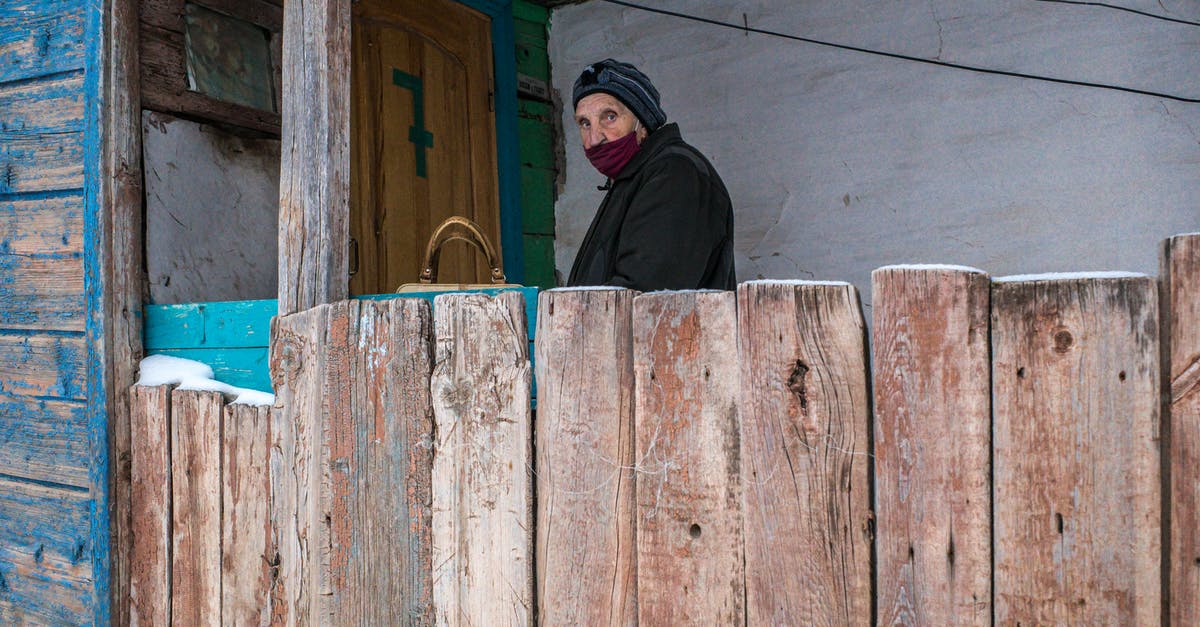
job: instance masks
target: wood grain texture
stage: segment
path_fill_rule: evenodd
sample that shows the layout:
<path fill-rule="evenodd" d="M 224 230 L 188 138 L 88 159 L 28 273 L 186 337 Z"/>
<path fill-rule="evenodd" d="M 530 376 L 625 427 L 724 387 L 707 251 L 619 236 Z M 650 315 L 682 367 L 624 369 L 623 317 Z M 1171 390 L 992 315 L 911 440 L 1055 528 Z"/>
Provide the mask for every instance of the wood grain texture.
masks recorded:
<path fill-rule="evenodd" d="M 633 343 L 635 376 L 637 597 L 639 624 L 743 624 L 745 595 L 743 569 L 738 418 L 738 390 L 737 317 L 735 295 L 729 292 L 667 292 L 637 296 L 633 304 Z"/>
<path fill-rule="evenodd" d="M 130 542 L 129 565 L 129 625 L 169 625 L 171 620 L 171 527 L 172 523 L 171 388 L 167 386 L 152 387 L 134 386 L 130 395 L 130 426 L 133 440 L 139 445 L 131 450 Z"/>
<path fill-rule="evenodd" d="M 83 331 L 85 327 L 83 261 L 81 254 L 56 255 L 33 255 L 5 254 L 0 244 L 0 276 L 5 277 L 0 283 L 0 328 L 31 330 L 50 330 Z"/>
<path fill-rule="evenodd" d="M 0 128 L 6 129 L 0 135 L 4 140 L 0 145 L 0 193 L 7 194 L 44 191 L 76 189 L 83 187 L 83 73 L 72 72 L 27 83 L 0 86 Z"/>
<path fill-rule="evenodd" d="M 59 255 L 82 254 L 83 248 L 83 197 L 75 192 L 46 198 L 28 199 L 17 198 L 0 200 L 0 241 L 5 252 L 15 255 Z"/>
<path fill-rule="evenodd" d="M 865 333 L 857 292 L 848 284 L 834 285 L 754 282 L 738 286 L 738 336 L 740 340 L 742 507 L 744 513 L 747 622 L 751 624 L 865 624 L 871 620 L 871 526 L 869 462 L 869 399 L 866 380 Z"/>
<path fill-rule="evenodd" d="M 994 520 L 994 576 L 996 624 L 1157 624 L 1162 617 L 1161 577 L 1159 418 L 1159 321 L 1155 284 L 1149 277 L 1046 280 L 995 283 L 992 293 Z"/>
<path fill-rule="evenodd" d="M 544 292 L 540 295 L 535 359 L 538 403 L 536 426 L 537 514 L 536 552 L 539 619 L 543 624 L 635 625 L 637 621 L 633 451 L 634 422 L 633 411 L 632 305 L 636 292 L 626 290 Z"/>
<path fill-rule="evenodd" d="M 432 525 L 433 599 L 437 624 L 532 624 L 534 616 L 533 559 L 532 425 L 530 411 L 530 372 L 524 303 L 520 294 L 509 292 L 490 298 L 482 295 L 460 294 L 436 296 L 434 308 L 436 359 L 431 382 L 436 438 L 433 466 Z"/>
<path fill-rule="evenodd" d="M 348 295 L 350 84 L 350 0 L 294 0 L 284 6 L 282 122 L 279 235 L 279 314 L 293 314 L 320 304 L 342 300 Z"/>
<path fill-rule="evenodd" d="M 93 546 L 88 533 L 93 503 L 87 492 L 62 489 L 23 482 L 0 479 L 0 584 L 0 625 L 74 625 L 91 624 L 94 619 L 92 565 Z"/>
<path fill-rule="evenodd" d="M 176 390 L 171 393 L 172 535 L 171 588 L 171 623 L 200 626 L 221 624 L 221 485 L 220 432 L 224 401 L 220 393 Z"/>
<path fill-rule="evenodd" d="M 221 435 L 222 504 L 221 515 L 221 625 L 265 626 L 270 623 L 271 562 L 274 558 L 274 547 L 271 541 L 269 508 L 270 498 L 270 407 L 229 404 L 224 407 Z"/>
<path fill-rule="evenodd" d="M 880 624 L 991 625 L 991 540 L 990 517 L 991 391 L 988 335 L 990 283 L 987 274 L 962 270 L 885 267 L 872 272 L 874 384 L 876 611 Z"/>
<path fill-rule="evenodd" d="M 1169 620 L 1172 625 L 1200 624 L 1200 234 L 1179 235 L 1164 241 L 1161 252 L 1160 289 L 1164 395 L 1168 399 L 1169 409 L 1164 427 L 1164 450 L 1167 455 L 1167 490 L 1165 502 L 1170 510 L 1163 515 L 1169 522 L 1166 574 L 1169 588 Z"/>
<path fill-rule="evenodd" d="M 21 397 L 51 397 L 55 399 L 86 400 L 86 377 L 84 369 L 84 361 L 86 357 L 86 345 L 82 337 L 32 334 L 28 335 L 0 335 L 0 394 Z"/>
<path fill-rule="evenodd" d="M 325 384 L 326 424 L 330 461 L 330 581 L 333 624 L 432 624 L 431 481 L 434 436 L 429 382 L 433 364 L 431 304 L 419 299 L 396 299 L 389 301 L 343 301 L 330 306 Z"/>
<path fill-rule="evenodd" d="M 81 0 L 11 0 L 0 4 L 0 83 L 69 71 L 82 69 L 84 64 L 84 21 Z"/>
<path fill-rule="evenodd" d="M 0 474 L 12 477 L 45 481 L 82 488 L 88 487 L 87 438 L 86 408 L 79 404 L 70 402 L 0 397 Z"/>
<path fill-rule="evenodd" d="M 270 362 L 273 386 L 276 391 L 276 410 L 271 413 L 271 513 L 273 543 L 276 548 L 276 575 L 271 596 L 271 624 L 292 626 L 327 623 L 321 604 L 321 572 L 328 572 L 328 532 L 322 538 L 322 527 L 327 528 L 321 502 L 328 503 L 328 494 L 323 494 L 321 484 L 327 455 L 321 425 L 321 391 L 325 356 L 322 348 L 328 323 L 329 306 L 322 306 L 297 314 L 273 319 Z"/>

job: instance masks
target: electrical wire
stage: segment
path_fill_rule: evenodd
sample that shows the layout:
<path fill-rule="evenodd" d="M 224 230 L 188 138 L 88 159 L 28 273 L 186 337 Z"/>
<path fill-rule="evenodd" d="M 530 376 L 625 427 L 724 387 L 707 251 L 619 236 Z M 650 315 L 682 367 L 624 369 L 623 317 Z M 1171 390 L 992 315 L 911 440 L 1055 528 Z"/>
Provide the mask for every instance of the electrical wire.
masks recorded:
<path fill-rule="evenodd" d="M 1105 8 L 1122 11 L 1166 21 L 1194 26 L 1200 26 L 1200 22 L 1193 21 L 1165 16 L 1121 6 L 1098 2 L 1093 2 L 1077 0 L 1034 0 L 1041 2 L 1090 6 Z"/>
<path fill-rule="evenodd" d="M 727 28 L 748 33 L 754 33 L 844 50 L 879 56 L 980 73 L 1027 79 L 1054 83 L 1109 90 L 1166 99 L 1186 103 L 1200 103 L 1200 99 L 1116 85 L 1074 80 L 1003 70 L 987 68 L 943 61 L 825 41 L 763 29 L 662 9 L 648 7 L 623 0 L 600 0 L 608 3 L 649 12 Z"/>

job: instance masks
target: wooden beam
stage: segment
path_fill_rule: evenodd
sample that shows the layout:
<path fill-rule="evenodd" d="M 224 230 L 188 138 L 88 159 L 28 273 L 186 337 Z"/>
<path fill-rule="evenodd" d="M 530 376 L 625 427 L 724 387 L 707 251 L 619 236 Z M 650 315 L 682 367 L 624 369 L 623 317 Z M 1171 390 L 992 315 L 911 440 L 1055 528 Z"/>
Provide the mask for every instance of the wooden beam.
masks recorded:
<path fill-rule="evenodd" d="M 274 559 L 274 547 L 271 542 L 269 509 L 270 407 L 230 404 L 225 407 L 222 418 L 221 439 L 221 625 L 267 626 L 270 619 L 269 595 L 272 581 L 270 565 Z"/>
<path fill-rule="evenodd" d="M 627 290 L 546 291 L 540 294 L 535 362 L 538 398 L 536 429 L 537 507 L 537 563 L 538 607 L 541 621 L 548 624 L 629 625 L 637 620 L 633 455 L 632 301 L 637 292 Z"/>
<path fill-rule="evenodd" d="M 636 443 L 637 580 L 638 620 L 639 624 L 743 624 L 745 595 L 742 558 L 741 498 L 739 480 L 737 311 L 733 292 L 663 292 L 638 296 L 633 305 Z"/>
<path fill-rule="evenodd" d="M 849 284 L 778 282 L 749 282 L 738 286 L 738 330 L 741 370 L 741 471 L 745 542 L 747 624 L 868 624 L 871 619 L 871 530 L 869 456 L 869 399 L 864 326 L 857 291 Z"/>
<path fill-rule="evenodd" d="M 989 277 L 979 270 L 896 266 L 877 269 L 872 275 L 875 438 L 875 473 L 876 609 L 880 624 L 991 625 L 991 398 L 989 340 Z"/>
<path fill-rule="evenodd" d="M 171 526 L 172 520 L 171 497 L 171 388 L 167 386 L 150 387 L 134 386 L 130 394 L 131 431 L 138 446 L 131 451 L 131 476 L 132 492 L 129 505 L 131 512 L 129 568 L 129 625 L 169 625 L 171 620 Z M 113 614 L 117 613 L 117 604 L 114 599 Z"/>
<path fill-rule="evenodd" d="M 1143 276 L 1095 275 L 996 282 L 992 290 L 994 521 L 994 615 L 996 624 L 1158 624 L 1162 617 L 1161 493 L 1159 444 L 1160 382 L 1158 303 L 1154 280 Z"/>
<path fill-rule="evenodd" d="M 1200 233 L 1167 238 L 1162 245 L 1160 280 L 1160 300 L 1162 304 L 1163 390 L 1169 409 L 1164 427 L 1167 478 L 1165 500 L 1169 511 L 1163 513 L 1169 522 L 1166 578 L 1169 584 L 1169 623 L 1175 625 L 1200 624 Z"/>
<path fill-rule="evenodd" d="M 176 389 L 171 395 L 172 533 L 171 588 L 171 620 L 173 624 L 201 626 L 221 624 L 221 516 L 222 490 L 221 485 L 220 430 L 225 401 L 220 393 Z"/>
<path fill-rule="evenodd" d="M 350 0 L 293 0 L 284 6 L 284 60 L 282 106 L 282 151 L 280 189 L 278 298 L 280 315 L 302 311 L 320 304 L 346 299 L 348 293 L 350 85 Z"/>
<path fill-rule="evenodd" d="M 513 625 L 532 625 L 534 616 L 533 549 L 532 428 L 530 406 L 530 371 L 524 302 L 520 292 L 505 292 L 493 298 L 473 294 L 437 295 L 434 307 L 436 359 L 431 382 L 436 435 L 433 469 L 432 521 L 433 599 L 437 624 L 487 624 L 498 621 Z"/>

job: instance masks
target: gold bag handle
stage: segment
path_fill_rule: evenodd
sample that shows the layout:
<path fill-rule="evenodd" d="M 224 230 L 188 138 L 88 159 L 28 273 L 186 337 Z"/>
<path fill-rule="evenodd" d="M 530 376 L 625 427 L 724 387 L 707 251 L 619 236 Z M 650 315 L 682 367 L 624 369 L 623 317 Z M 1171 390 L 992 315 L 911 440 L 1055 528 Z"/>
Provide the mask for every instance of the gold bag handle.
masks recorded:
<path fill-rule="evenodd" d="M 476 223 L 462 216 L 452 216 L 440 224 L 434 231 L 426 247 L 423 268 L 418 279 L 421 284 L 430 284 L 436 282 L 441 249 L 442 245 L 451 240 L 460 240 L 468 242 L 480 250 L 486 257 L 493 284 L 506 284 L 506 277 L 499 262 L 495 249 Z"/>

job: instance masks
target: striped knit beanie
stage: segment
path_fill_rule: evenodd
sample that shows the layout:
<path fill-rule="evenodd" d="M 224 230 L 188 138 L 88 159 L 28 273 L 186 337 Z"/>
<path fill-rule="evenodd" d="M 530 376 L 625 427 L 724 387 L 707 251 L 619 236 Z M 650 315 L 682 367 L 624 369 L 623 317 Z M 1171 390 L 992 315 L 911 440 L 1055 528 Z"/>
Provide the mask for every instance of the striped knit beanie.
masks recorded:
<path fill-rule="evenodd" d="M 601 92 L 612 95 L 629 108 L 651 133 L 666 123 L 666 116 L 661 107 L 659 94 L 648 78 L 633 65 L 616 61 L 611 58 L 587 66 L 576 81 L 573 88 L 573 107 L 576 107 L 581 99 L 591 94 Z"/>

